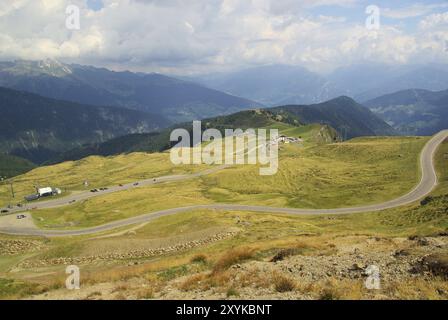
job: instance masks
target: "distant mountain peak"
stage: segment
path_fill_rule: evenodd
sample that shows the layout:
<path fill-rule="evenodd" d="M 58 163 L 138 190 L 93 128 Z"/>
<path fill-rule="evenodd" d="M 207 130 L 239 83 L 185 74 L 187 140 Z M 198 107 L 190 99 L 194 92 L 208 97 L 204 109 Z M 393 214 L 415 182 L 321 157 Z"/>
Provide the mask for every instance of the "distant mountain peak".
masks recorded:
<path fill-rule="evenodd" d="M 329 102 L 347 103 L 351 103 L 356 104 L 358 103 L 352 98 L 348 96 L 343 95 L 338 97 L 337 97 L 328 101 Z"/>
<path fill-rule="evenodd" d="M 327 124 L 337 130 L 345 139 L 360 136 L 387 135 L 395 135 L 396 131 L 385 122 L 375 115 L 368 109 L 359 104 L 353 99 L 346 96 L 341 96 L 331 100 L 317 104 L 309 105 L 289 105 L 271 108 L 272 112 L 288 112 L 296 116 L 301 123 L 306 124 L 316 123 Z"/>
<path fill-rule="evenodd" d="M 159 74 L 152 74 L 134 73 L 129 71 L 117 72 L 102 68 L 72 64 L 66 64 L 54 59 L 47 59 L 39 61 L 32 61 L 0 62 L 0 86 L 27 91 L 51 98 L 90 105 L 103 106 L 118 106 L 158 114 L 174 122 L 187 121 L 231 113 L 263 105 L 259 103 L 205 87 L 197 84 Z"/>
<path fill-rule="evenodd" d="M 73 72 L 69 65 L 63 63 L 55 59 L 46 58 L 48 59 L 35 61 L 29 60 L 17 60 L 11 65 L 0 71 L 6 71 L 12 74 L 26 76 L 35 76 L 46 75 L 59 78 L 66 76 L 71 75 Z"/>
<path fill-rule="evenodd" d="M 44 60 L 42 60 L 37 62 L 39 68 L 54 76 L 56 76 L 61 73 L 66 74 L 71 74 L 73 73 L 70 67 L 67 65 L 55 59 L 48 58 Z"/>

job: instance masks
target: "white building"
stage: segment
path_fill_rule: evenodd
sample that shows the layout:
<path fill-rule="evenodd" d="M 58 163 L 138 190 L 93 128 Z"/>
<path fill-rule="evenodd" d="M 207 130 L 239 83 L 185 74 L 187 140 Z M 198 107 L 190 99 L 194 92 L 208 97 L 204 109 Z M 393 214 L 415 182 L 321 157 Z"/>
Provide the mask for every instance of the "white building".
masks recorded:
<path fill-rule="evenodd" d="M 50 187 L 45 187 L 43 188 L 38 188 L 37 192 L 39 196 L 40 197 L 49 196 L 53 195 L 53 189 Z"/>
<path fill-rule="evenodd" d="M 43 188 L 38 188 L 37 192 L 40 198 L 41 197 L 57 195 L 61 194 L 61 190 L 59 188 L 45 187 Z"/>

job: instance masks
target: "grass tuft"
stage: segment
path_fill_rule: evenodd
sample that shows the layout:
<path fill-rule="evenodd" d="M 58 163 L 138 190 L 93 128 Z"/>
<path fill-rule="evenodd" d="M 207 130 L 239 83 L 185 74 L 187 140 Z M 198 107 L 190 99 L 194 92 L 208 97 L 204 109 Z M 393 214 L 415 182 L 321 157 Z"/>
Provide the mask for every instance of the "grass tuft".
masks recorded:
<path fill-rule="evenodd" d="M 254 254 L 254 249 L 248 248 L 236 248 L 238 249 L 233 249 L 224 254 L 216 263 L 213 269 L 214 274 L 215 273 L 224 271 L 234 265 L 253 258 Z"/>
<path fill-rule="evenodd" d="M 296 289 L 297 285 L 294 279 L 291 278 L 281 274 L 276 274 L 273 276 L 273 280 L 274 288 L 277 292 L 281 293 L 293 291 Z"/>

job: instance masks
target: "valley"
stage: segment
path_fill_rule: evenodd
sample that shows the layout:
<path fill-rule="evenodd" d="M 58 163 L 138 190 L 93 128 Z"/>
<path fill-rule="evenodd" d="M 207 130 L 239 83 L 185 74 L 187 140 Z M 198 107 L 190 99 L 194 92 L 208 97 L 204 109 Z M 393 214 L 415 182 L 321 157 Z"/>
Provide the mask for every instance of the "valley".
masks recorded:
<path fill-rule="evenodd" d="M 32 192 L 30 181 L 64 186 L 64 190 L 75 195 L 71 198 L 57 202 L 57 208 L 45 209 L 45 200 L 42 204 L 43 210 L 39 210 L 38 224 L 48 226 L 65 224 L 83 227 L 104 223 L 116 220 L 116 216 L 125 218 L 145 212 L 170 209 L 175 203 L 184 206 L 217 203 L 232 203 L 246 205 L 264 205 L 274 207 L 283 207 L 319 209 L 346 207 L 378 203 L 399 197 L 409 191 L 419 181 L 418 166 L 418 155 L 428 139 L 410 138 L 359 138 L 346 143 L 304 146 L 286 145 L 280 150 L 279 173 L 273 176 L 266 177 L 258 175 L 258 166 L 236 166 L 210 171 L 204 175 L 200 174 L 201 167 L 185 166 L 186 170 L 194 168 L 199 175 L 193 173 L 193 180 L 180 176 L 179 182 L 174 185 L 164 182 L 157 173 L 184 173 L 178 167 L 177 172 L 163 170 L 144 173 L 151 185 L 147 186 L 143 183 L 137 188 L 129 189 L 124 187 L 112 188 L 110 173 L 118 172 L 113 181 L 116 185 L 134 182 L 143 176 L 136 175 L 133 181 L 127 166 L 123 167 L 118 166 L 127 160 L 126 156 L 118 157 L 118 161 L 108 161 L 105 166 L 109 181 L 88 171 L 90 163 L 95 163 L 95 158 L 73 163 L 70 171 L 66 163 L 52 167 L 38 169 L 15 180 L 16 195 L 26 194 Z M 86 193 L 87 198 L 77 194 L 85 188 L 82 183 L 87 180 L 92 185 L 88 188 L 106 186 L 113 189 L 98 194 Z M 62 173 L 71 171 L 83 174 L 78 179 L 78 185 L 67 185 L 66 180 L 73 180 L 73 175 L 58 177 Z M 156 160 L 165 157 L 164 163 L 169 163 L 168 153 L 158 155 L 153 153 L 149 158 Z M 126 180 L 118 179 L 121 172 L 126 172 Z M 5 187 L 2 193 L 6 199 L 9 194 L 9 190 Z M 156 204 L 145 199 L 158 198 Z M 134 156 L 144 158 L 145 154 L 135 154 Z M 98 166 L 94 165 L 91 170 L 98 171 Z M 241 185 L 235 184 L 237 180 L 245 182 Z M 361 186 L 363 191 L 355 193 Z M 408 172 L 414 172 L 413 178 Z M 69 203 L 76 199 L 76 204 Z M 34 208 L 31 202 L 28 207 Z M 87 220 L 81 217 L 92 217 Z M 153 162 L 147 158 L 148 164 Z M 396 181 L 400 181 L 398 189 Z M 124 217 L 122 211 L 127 212 Z M 54 174 L 49 175 L 48 170 Z M 153 184 L 155 178 L 157 183 Z"/>
<path fill-rule="evenodd" d="M 400 136 L 398 131 L 366 107 L 345 96 L 312 105 L 287 105 L 270 108 L 245 110 L 202 119 L 201 133 L 213 128 L 223 134 L 226 129 L 277 129 L 283 138 L 278 140 L 278 172 L 270 176 L 259 175 L 261 164 L 245 165 L 174 165 L 170 159 L 172 130 L 181 128 L 192 134 L 192 124 L 187 122 L 172 124 L 161 116 L 119 107 L 99 107 L 54 100 L 24 92 L 2 89 L 7 99 L 2 105 L 16 112 L 13 106 L 42 109 L 58 115 L 60 125 L 49 119 L 36 117 L 37 121 L 24 121 L 23 131 L 10 130 L 5 123 L 1 132 L 12 141 L 3 140 L 4 164 L 4 178 L 0 188 L 0 299 L 201 299 L 205 297 L 220 299 L 364 299 L 445 298 L 446 231 L 447 155 L 446 130 L 434 136 Z M 372 264 L 379 266 L 384 277 L 382 290 L 373 292 L 365 288 L 366 268 Z M 77 265 L 82 272 L 81 290 L 71 291 L 64 288 L 67 265 Z M 22 200 L 43 187 L 59 188 L 62 194 L 29 202 Z M 21 139 L 22 151 L 16 150 L 17 139 L 28 132 L 33 132 L 31 140 Z M 71 125 L 78 127 L 69 137 L 60 134 Z M 89 120 L 82 131 L 77 117 Z M 39 166 L 11 154 L 33 159 Z M 433 172 L 433 156 L 438 176 Z M 81 112 L 69 116 L 75 109 Z"/>
<path fill-rule="evenodd" d="M 443 234 L 448 226 L 445 219 L 446 163 L 447 143 L 442 144 L 434 156 L 440 184 L 424 204 L 412 203 L 378 212 L 335 215 L 295 215 L 284 213 L 254 212 L 249 209 L 252 204 L 274 207 L 307 208 L 325 208 L 354 206 L 391 200 L 410 191 L 419 180 L 419 155 L 428 138 L 410 137 L 358 138 L 341 143 L 324 144 L 314 142 L 321 129 L 305 132 L 299 129 L 287 128 L 291 133 L 295 130 L 308 141 L 303 145 L 283 145 L 280 149 L 280 173 L 272 177 L 262 177 L 255 174 L 256 167 L 231 167 L 186 181 L 158 184 L 94 197 L 83 202 L 52 209 L 40 209 L 29 213 L 38 228 L 74 230 L 96 226 L 154 211 L 181 206 L 194 206 L 219 202 L 249 205 L 238 209 L 196 207 L 164 216 L 156 215 L 149 220 L 136 220 L 128 226 L 117 226 L 112 230 L 96 230 L 94 235 L 46 237 L 0 235 L 8 250 L 0 254 L 0 276 L 7 285 L 2 297 L 16 297 L 97 299 L 148 298 L 175 299 L 208 297 L 225 298 L 239 297 L 246 298 L 322 298 L 325 294 L 334 298 L 371 297 L 373 293 L 361 288 L 363 277 L 351 266 L 377 262 L 386 270 L 386 285 L 379 294 L 389 298 L 416 297 L 415 286 L 435 298 L 444 290 L 444 281 L 416 279 L 407 270 L 420 265 L 419 259 L 430 249 L 432 254 L 443 254 L 446 245 Z M 192 173 L 189 168 L 176 168 L 153 165 L 169 162 L 162 160 L 168 153 L 154 154 L 133 153 L 109 158 L 93 157 L 36 169 L 16 179 L 18 193 L 33 181 L 63 181 L 77 175 L 80 182 L 88 174 L 93 187 L 130 182 L 129 177 L 139 178 L 144 171 L 148 178 L 169 173 Z M 79 264 L 83 275 L 83 289 L 74 293 L 61 288 L 64 277 L 64 265 Z M 408 252 L 409 258 L 387 262 L 392 252 Z M 421 247 L 405 237 L 419 237 L 430 244 Z M 286 253 L 280 264 L 269 262 L 272 256 Z M 375 256 L 362 254 L 375 241 Z M 71 192 L 75 193 L 83 186 L 79 183 L 70 185 Z M 297 263 L 302 264 L 301 271 L 288 271 Z M 311 267 L 321 259 L 329 259 L 318 267 Z M 234 181 L 244 181 L 244 187 L 237 185 Z M 340 271 L 329 266 L 336 262 Z M 420 268 L 428 268 L 424 260 Z M 398 266 L 391 270 L 390 263 Z"/>

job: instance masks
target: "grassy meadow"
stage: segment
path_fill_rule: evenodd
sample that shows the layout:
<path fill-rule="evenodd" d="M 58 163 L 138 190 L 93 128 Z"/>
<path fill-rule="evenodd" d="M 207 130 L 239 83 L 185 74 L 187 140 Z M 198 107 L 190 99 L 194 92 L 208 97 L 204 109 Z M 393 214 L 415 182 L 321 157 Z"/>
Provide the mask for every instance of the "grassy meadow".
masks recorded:
<path fill-rule="evenodd" d="M 85 191 L 94 188 L 111 186 L 121 183 L 123 184 L 150 178 L 168 175 L 185 174 L 205 170 L 208 166 L 203 165 L 195 166 L 176 166 L 171 163 L 169 151 L 162 153 L 135 153 L 124 155 L 106 157 L 94 156 L 89 157 L 76 161 L 70 161 L 50 166 L 45 166 L 37 168 L 25 174 L 12 178 L 15 194 L 15 199 L 12 199 L 9 185 L 0 185 L 0 206 L 4 205 L 10 202 L 14 204 L 22 202 L 24 196 L 35 192 L 34 186 L 49 186 L 61 188 L 65 194 L 73 192 Z M 84 187 L 84 181 L 88 181 L 89 187 Z"/>
<path fill-rule="evenodd" d="M 314 144 L 307 146 L 292 144 L 280 146 L 279 159 L 279 172 L 272 176 L 259 176 L 259 165 L 234 166 L 206 176 L 181 182 L 161 184 L 100 196 L 64 207 L 34 211 L 33 216 L 39 226 L 45 228 L 79 228 L 92 226 L 154 211 L 197 204 L 224 203 L 263 205 L 282 207 L 309 208 L 328 208 L 352 206 L 382 202 L 403 195 L 412 189 L 419 181 L 418 159 L 421 150 L 428 138 L 403 137 L 358 138 L 344 143 L 328 144 Z M 105 176 L 99 175 L 99 179 L 113 179 Z M 134 169 L 137 175 L 144 171 Z M 196 166 L 189 166 L 192 171 Z"/>

